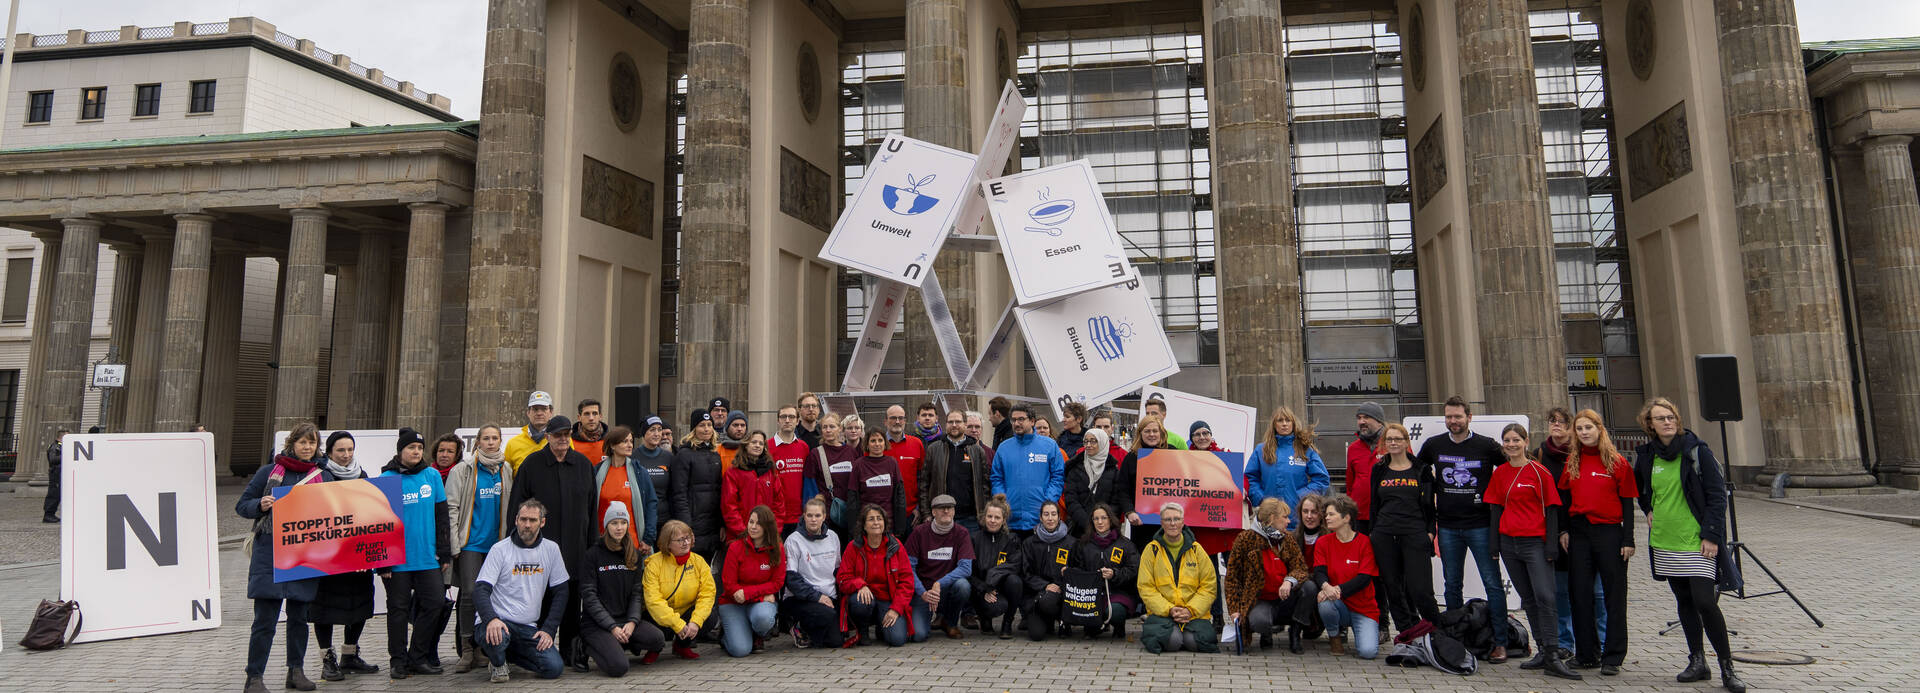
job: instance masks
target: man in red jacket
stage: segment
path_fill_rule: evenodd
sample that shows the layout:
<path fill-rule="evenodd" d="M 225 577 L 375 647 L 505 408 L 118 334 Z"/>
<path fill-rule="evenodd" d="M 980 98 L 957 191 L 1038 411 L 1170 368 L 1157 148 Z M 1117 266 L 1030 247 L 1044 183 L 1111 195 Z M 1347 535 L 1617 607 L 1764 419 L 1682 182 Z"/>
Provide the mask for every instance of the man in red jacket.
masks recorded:
<path fill-rule="evenodd" d="M 1346 451 L 1345 492 L 1358 505 L 1358 516 L 1355 526 L 1356 531 L 1367 534 L 1370 530 L 1371 471 L 1378 458 L 1378 442 L 1385 423 L 1384 408 L 1379 403 L 1368 401 L 1359 406 L 1356 416 L 1356 440 L 1350 443 Z"/>
<path fill-rule="evenodd" d="M 770 453 L 773 459 L 781 496 L 786 508 L 775 518 L 784 530 L 797 527 L 805 500 L 802 496 L 805 467 L 811 451 L 810 445 L 797 436 L 797 427 L 800 421 L 798 409 L 795 405 L 785 405 L 778 410 L 776 435 L 770 446 Z"/>
<path fill-rule="evenodd" d="M 900 471 L 902 489 L 905 499 L 905 514 L 901 523 L 905 527 L 898 527 L 894 530 L 902 536 L 911 529 L 911 522 L 907 519 L 914 517 L 918 499 L 918 474 L 925 456 L 924 441 L 907 433 L 908 420 L 903 407 L 896 405 L 888 408 L 885 422 L 887 439 L 889 444 L 887 454 L 897 460 Z"/>

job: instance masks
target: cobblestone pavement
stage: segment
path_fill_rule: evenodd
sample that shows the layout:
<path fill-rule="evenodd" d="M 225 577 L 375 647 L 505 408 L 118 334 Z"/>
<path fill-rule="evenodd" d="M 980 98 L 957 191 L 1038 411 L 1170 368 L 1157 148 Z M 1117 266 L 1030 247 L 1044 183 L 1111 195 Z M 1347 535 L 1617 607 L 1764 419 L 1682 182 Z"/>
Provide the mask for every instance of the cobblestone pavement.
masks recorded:
<path fill-rule="evenodd" d="M 617 681 L 569 670 L 558 682 L 532 682 L 520 673 L 507 685 L 489 686 L 483 672 L 391 681 L 383 674 L 320 686 L 322 690 L 584 690 L 620 689 L 842 692 L 908 690 L 956 691 L 1188 689 L 1362 691 L 1503 691 L 1592 690 L 1626 693 L 1718 688 L 1716 684 L 1677 685 L 1671 677 L 1684 665 L 1684 640 L 1679 634 L 1656 634 L 1674 612 L 1670 590 L 1651 579 L 1643 558 L 1630 566 L 1631 654 L 1621 676 L 1565 682 L 1518 669 L 1517 662 L 1485 666 L 1473 677 L 1453 677 L 1428 669 L 1402 670 L 1376 662 L 1331 657 L 1322 641 L 1297 657 L 1279 649 L 1246 656 L 1181 654 L 1147 656 L 1136 645 L 1074 639 L 1034 643 L 974 637 L 891 649 L 880 645 L 839 651 L 797 650 L 786 637 L 772 641 L 766 654 L 731 661 L 716 646 L 702 645 L 700 661 L 663 660 Z M 1811 666 L 1744 665 L 1740 671 L 1755 690 L 1834 691 L 1913 691 L 1920 676 L 1910 636 L 1920 628 L 1920 529 L 1777 504 L 1741 501 L 1743 536 L 1828 625 L 1818 630 L 1784 596 L 1722 601 L 1739 649 L 1791 651 L 1817 657 Z M 13 644 L 37 600 L 55 595 L 58 566 L 0 569 L 0 622 L 4 622 L 6 645 L 0 652 L 0 691 L 129 691 L 239 689 L 251 605 L 243 598 L 244 566 L 236 550 L 223 551 L 223 629 L 84 645 L 56 652 L 27 652 Z M 377 617 L 363 641 L 370 659 L 383 666 L 384 622 Z M 277 642 L 267 677 L 271 690 L 280 690 L 282 652 Z M 1766 578 L 1749 564 L 1749 584 L 1759 588 Z M 309 651 L 308 673 L 318 675 L 318 651 Z M 443 657 L 452 661 L 450 641 L 442 645 Z"/>

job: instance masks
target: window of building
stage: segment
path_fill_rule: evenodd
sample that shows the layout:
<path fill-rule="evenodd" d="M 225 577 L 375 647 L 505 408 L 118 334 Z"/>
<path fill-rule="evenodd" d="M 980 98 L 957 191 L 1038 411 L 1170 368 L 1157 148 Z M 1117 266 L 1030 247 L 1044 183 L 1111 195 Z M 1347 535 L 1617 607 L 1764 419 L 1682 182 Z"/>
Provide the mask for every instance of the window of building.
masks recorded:
<path fill-rule="evenodd" d="M 215 108 L 216 82 L 211 80 L 204 81 L 194 81 L 190 83 L 191 93 L 189 113 L 212 113 Z"/>
<path fill-rule="evenodd" d="M 82 90 L 81 105 L 79 119 L 84 120 L 97 120 L 103 118 L 107 91 L 107 87 L 87 87 Z"/>
<path fill-rule="evenodd" d="M 54 91 L 36 91 L 29 94 L 27 116 L 26 123 L 41 123 L 50 122 Z"/>
<path fill-rule="evenodd" d="M 133 116 L 137 117 L 158 116 L 161 89 L 161 85 L 157 84 L 136 85 L 136 93 Z"/>
<path fill-rule="evenodd" d="M 16 421 L 15 414 L 19 397 L 19 382 L 20 370 L 0 370 L 0 451 L 14 451 L 18 445 L 15 432 Z"/>
<path fill-rule="evenodd" d="M 9 258 L 5 264 L 4 295 L 0 297 L 0 323 L 22 323 L 26 321 L 29 302 L 28 296 L 34 258 L 29 257 Z"/>

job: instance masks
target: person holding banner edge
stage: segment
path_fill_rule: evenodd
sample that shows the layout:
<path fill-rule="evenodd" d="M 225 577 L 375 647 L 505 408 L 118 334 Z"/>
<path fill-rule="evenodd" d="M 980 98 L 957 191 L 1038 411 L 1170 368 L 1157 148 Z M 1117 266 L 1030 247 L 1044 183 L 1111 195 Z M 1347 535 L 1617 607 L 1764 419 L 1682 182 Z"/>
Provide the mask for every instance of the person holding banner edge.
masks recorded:
<path fill-rule="evenodd" d="M 402 480 L 403 506 L 400 510 L 406 546 L 405 563 L 378 571 L 385 582 L 387 597 L 387 622 L 390 677 L 397 680 L 413 674 L 440 675 L 442 670 L 429 659 L 437 649 L 437 627 L 445 602 L 441 568 L 452 560 L 446 491 L 440 476 L 425 459 L 425 439 L 411 428 L 401 428 L 396 443 L 396 455 L 383 467 L 381 476 L 396 476 Z"/>
<path fill-rule="evenodd" d="M 1089 515 L 1089 525 L 1075 551 L 1073 566 L 1080 569 L 1098 572 L 1108 582 L 1109 612 L 1106 627 L 1111 627 L 1115 640 L 1125 640 L 1125 621 L 1137 613 L 1141 603 L 1138 593 L 1139 552 L 1130 542 L 1122 540 L 1119 530 L 1119 514 L 1110 506 L 1100 503 L 1094 505 Z M 1096 638 L 1103 628 L 1086 628 L 1085 634 L 1088 639 Z M 1094 431 L 1089 431 L 1088 444 L 1092 445 Z"/>
<path fill-rule="evenodd" d="M 315 639 L 322 650 L 322 680 L 343 681 L 348 673 L 358 674 L 377 673 L 378 667 L 368 663 L 359 655 L 359 642 L 367 621 L 372 617 L 375 598 L 372 573 L 368 571 L 356 571 L 319 578 L 316 600 L 309 607 L 308 621 L 313 625 Z M 335 431 L 328 436 L 324 448 L 326 456 L 321 465 L 317 483 L 368 478 L 368 474 L 355 460 L 356 440 L 347 431 Z M 344 625 L 344 643 L 336 653 L 333 644 L 333 625 Z"/>
<path fill-rule="evenodd" d="M 454 669 L 455 673 L 465 673 L 479 666 L 483 657 L 473 643 L 476 610 L 473 602 L 476 579 L 489 551 L 496 542 L 512 532 L 513 512 L 507 501 L 513 482 L 513 467 L 504 456 L 502 429 L 498 425 L 488 424 L 478 429 L 473 455 L 453 469 L 447 480 L 448 506 L 450 514 L 450 546 L 456 547 L 455 580 L 459 595 L 456 605 L 456 638 L 461 657 Z"/>
<path fill-rule="evenodd" d="M 1143 523 L 1138 513 L 1134 511 L 1135 505 L 1139 458 L 1148 450 L 1163 449 L 1174 449 L 1167 441 L 1163 418 L 1150 416 L 1139 421 L 1133 449 L 1124 458 L 1120 464 L 1118 482 L 1107 502 L 1117 508 L 1126 508 L 1126 520 L 1132 527 L 1132 542 L 1144 553 L 1153 541 L 1153 533 L 1142 528 Z"/>
<path fill-rule="evenodd" d="M 291 430 L 281 451 L 267 464 L 259 469 L 239 498 L 236 507 L 237 514 L 253 521 L 246 596 L 254 602 L 254 612 L 247 653 L 245 693 L 266 693 L 263 677 L 275 630 L 284 605 L 288 690 L 315 691 L 316 685 L 305 676 L 303 669 L 308 638 L 307 615 L 309 604 L 317 597 L 318 579 L 307 579 L 278 583 L 273 581 L 273 489 L 283 485 L 299 485 L 316 481 L 320 473 L 314 460 L 321 443 L 317 428 L 311 422 L 301 422 Z"/>

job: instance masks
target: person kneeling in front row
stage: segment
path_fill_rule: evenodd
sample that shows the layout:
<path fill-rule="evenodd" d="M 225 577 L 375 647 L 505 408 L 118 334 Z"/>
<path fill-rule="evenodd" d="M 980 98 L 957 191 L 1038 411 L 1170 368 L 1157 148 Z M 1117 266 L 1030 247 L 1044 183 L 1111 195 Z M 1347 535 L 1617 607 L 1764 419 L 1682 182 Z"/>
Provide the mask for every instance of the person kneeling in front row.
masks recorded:
<path fill-rule="evenodd" d="M 584 615 L 581 636 L 588 654 L 606 676 L 618 678 L 630 671 L 629 653 L 647 656 L 650 663 L 666 645 L 664 635 L 658 627 L 644 619 L 645 607 L 640 583 L 642 557 L 633 530 L 630 514 L 624 502 L 614 501 L 609 504 L 602 522 L 605 529 L 599 541 L 587 550 L 584 561 L 591 574 L 581 576 L 578 583 Z"/>
<path fill-rule="evenodd" d="M 492 545 L 476 579 L 474 604 L 478 614 L 477 625 L 484 624 L 475 634 L 475 643 L 490 662 L 490 682 L 501 683 L 508 681 L 508 660 L 544 679 L 558 678 L 564 668 L 555 641 L 569 590 L 569 575 L 557 543 L 540 537 L 548 509 L 538 500 L 526 500 L 517 507 L 514 531 L 507 540 Z M 549 606 L 543 615 L 539 609 L 543 602 Z"/>
<path fill-rule="evenodd" d="M 1215 565 L 1191 532 L 1184 527 L 1184 508 L 1176 503 L 1168 503 L 1161 509 L 1161 528 L 1143 550 L 1139 565 L 1138 588 L 1147 613 L 1142 626 L 1141 642 L 1148 653 L 1182 650 L 1210 653 L 1218 651 L 1218 634 L 1211 617 L 1211 608 L 1217 594 Z"/>

